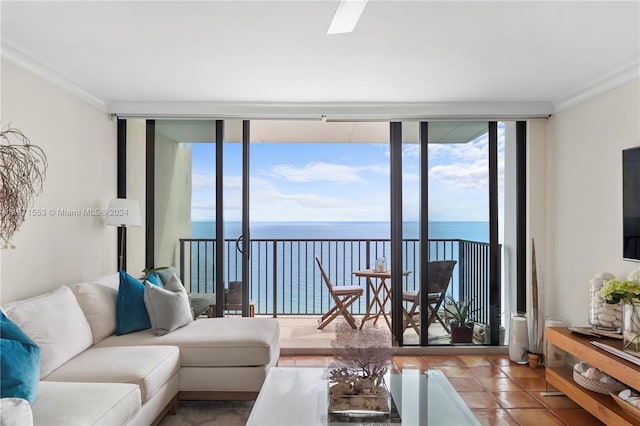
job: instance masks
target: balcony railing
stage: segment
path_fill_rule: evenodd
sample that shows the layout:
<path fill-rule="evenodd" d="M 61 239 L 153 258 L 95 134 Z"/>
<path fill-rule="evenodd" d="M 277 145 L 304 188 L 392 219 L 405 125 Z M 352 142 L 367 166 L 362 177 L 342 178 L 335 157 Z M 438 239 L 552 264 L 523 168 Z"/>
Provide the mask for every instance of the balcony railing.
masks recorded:
<path fill-rule="evenodd" d="M 371 296 L 363 278 L 353 276 L 352 271 L 371 268 L 375 258 L 384 256 L 389 260 L 390 240 L 364 239 L 287 239 L 283 240 L 267 239 L 252 239 L 250 243 L 250 299 L 255 302 L 255 313 L 265 315 L 323 315 L 333 304 L 314 260 L 315 255 L 320 258 L 334 285 L 359 285 L 365 288 L 365 296 L 351 306 L 353 314 L 364 314 Z M 475 316 L 479 322 L 489 323 L 489 243 L 455 239 L 447 240 L 429 240 L 431 260 L 457 260 L 457 264 L 447 293 L 457 300 L 473 301 L 478 310 Z M 214 281 L 216 274 L 216 241 L 212 239 L 180 239 L 180 273 L 193 293 L 213 293 L 215 288 Z M 403 279 L 403 289 L 417 290 L 419 286 L 419 240 L 406 238 L 403 242 L 403 268 L 412 272 Z M 225 287 L 232 281 L 241 281 L 241 254 L 236 251 L 235 240 L 224 240 Z"/>

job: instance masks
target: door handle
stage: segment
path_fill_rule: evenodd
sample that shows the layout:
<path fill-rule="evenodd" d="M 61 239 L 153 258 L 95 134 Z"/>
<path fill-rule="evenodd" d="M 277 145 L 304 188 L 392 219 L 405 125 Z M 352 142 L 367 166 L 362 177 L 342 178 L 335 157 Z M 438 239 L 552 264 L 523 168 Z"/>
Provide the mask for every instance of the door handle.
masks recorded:
<path fill-rule="evenodd" d="M 244 235 L 241 235 L 236 241 L 236 250 L 241 254 L 249 256 L 249 247 L 244 248 L 244 243 L 242 247 L 242 249 L 240 246 L 243 241 L 244 237 Z"/>
<path fill-rule="evenodd" d="M 240 245 L 244 236 L 245 235 L 240 235 L 236 241 L 236 249 L 239 253 L 244 254 L 243 248 L 242 250 L 240 247 Z"/>

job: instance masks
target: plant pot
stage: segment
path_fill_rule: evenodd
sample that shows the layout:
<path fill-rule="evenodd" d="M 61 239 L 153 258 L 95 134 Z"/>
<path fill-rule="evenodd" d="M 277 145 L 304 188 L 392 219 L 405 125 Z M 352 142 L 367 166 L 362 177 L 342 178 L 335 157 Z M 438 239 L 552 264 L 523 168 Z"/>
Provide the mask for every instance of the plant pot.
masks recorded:
<path fill-rule="evenodd" d="M 540 356 L 537 354 L 529 353 L 528 355 L 528 359 L 529 367 L 532 368 L 536 368 L 539 366 L 540 362 Z"/>
<path fill-rule="evenodd" d="M 450 326 L 451 330 L 451 339 L 452 343 L 473 343 L 473 325 L 465 324 L 467 325 L 460 325 L 452 323 Z"/>

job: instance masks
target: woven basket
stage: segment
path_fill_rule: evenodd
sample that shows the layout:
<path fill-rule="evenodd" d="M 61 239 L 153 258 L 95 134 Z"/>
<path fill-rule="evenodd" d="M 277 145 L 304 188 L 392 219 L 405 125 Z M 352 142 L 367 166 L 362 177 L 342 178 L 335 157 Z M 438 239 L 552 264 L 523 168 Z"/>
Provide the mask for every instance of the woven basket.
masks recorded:
<path fill-rule="evenodd" d="M 617 394 L 612 392 L 610 395 L 614 400 L 623 410 L 632 415 L 636 418 L 640 420 L 640 409 L 635 407 L 635 406 L 620 398 Z"/>
<path fill-rule="evenodd" d="M 598 380 L 594 380 L 583 376 L 579 372 L 574 369 L 573 372 L 573 378 L 576 383 L 582 387 L 589 390 L 602 394 L 608 395 L 613 392 L 613 393 L 617 393 L 625 389 L 626 385 L 616 381 L 615 383 L 604 383 Z"/>

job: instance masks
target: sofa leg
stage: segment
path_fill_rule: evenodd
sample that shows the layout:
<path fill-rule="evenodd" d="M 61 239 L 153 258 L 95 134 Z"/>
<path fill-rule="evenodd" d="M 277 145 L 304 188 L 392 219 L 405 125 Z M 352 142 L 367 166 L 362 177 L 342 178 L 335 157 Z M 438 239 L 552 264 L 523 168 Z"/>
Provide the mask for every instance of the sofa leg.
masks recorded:
<path fill-rule="evenodd" d="M 178 413 L 179 407 L 179 398 L 177 395 L 174 399 L 175 403 L 169 408 L 168 414 L 175 415 L 179 414 Z"/>
<path fill-rule="evenodd" d="M 179 393 L 174 396 L 174 397 L 165 407 L 151 424 L 151 426 L 157 426 L 167 414 L 176 415 L 178 411 L 179 397 Z"/>

